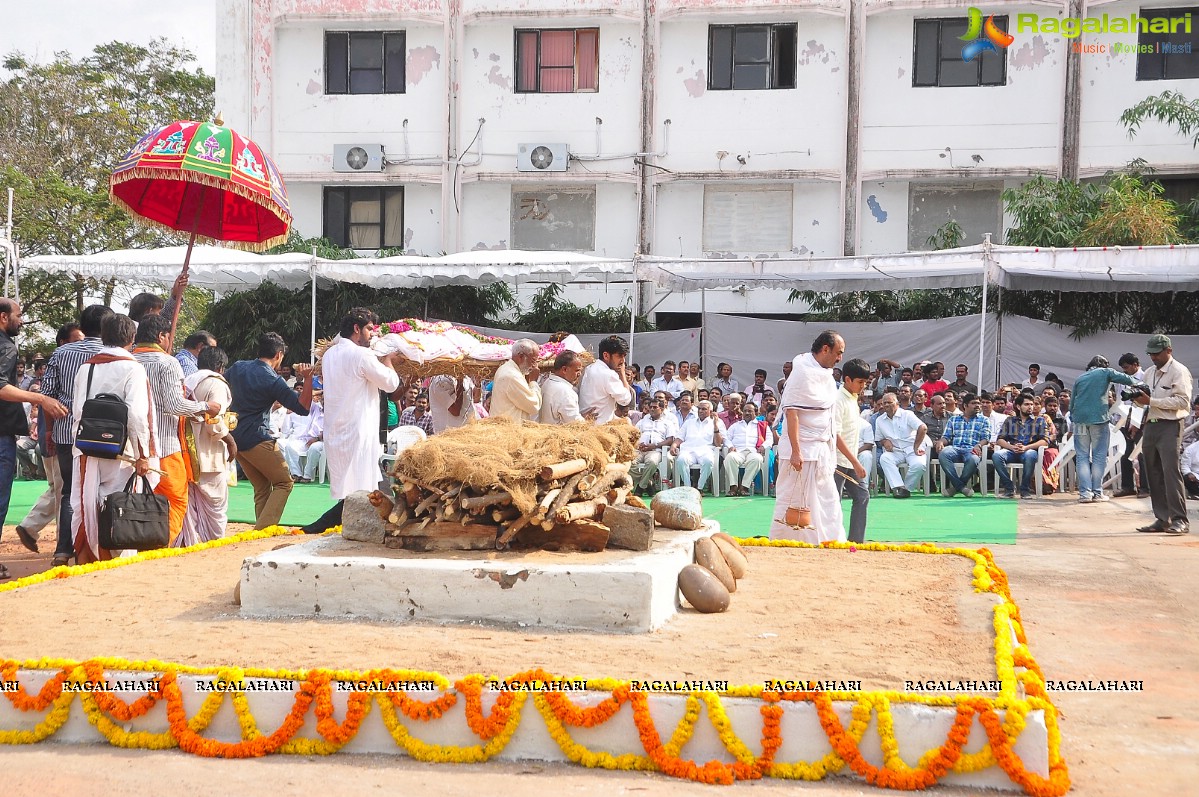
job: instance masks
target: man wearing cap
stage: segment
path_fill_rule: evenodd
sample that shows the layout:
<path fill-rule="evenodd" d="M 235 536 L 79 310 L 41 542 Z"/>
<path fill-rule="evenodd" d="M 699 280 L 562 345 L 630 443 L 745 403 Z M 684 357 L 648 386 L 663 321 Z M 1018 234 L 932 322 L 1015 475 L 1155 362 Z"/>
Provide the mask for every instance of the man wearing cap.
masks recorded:
<path fill-rule="evenodd" d="M 1146 474 L 1155 521 L 1137 531 L 1149 533 L 1187 534 L 1189 530 L 1179 452 L 1182 422 L 1188 414 L 1192 397 L 1192 378 L 1188 369 L 1172 357 L 1172 345 L 1169 337 L 1158 333 L 1149 339 L 1145 350 L 1154 364 L 1145 373 L 1145 382 L 1150 390 L 1149 394 L 1139 393 L 1133 400 L 1135 404 L 1148 408 L 1142 443 Z"/>
<path fill-rule="evenodd" d="M 1108 359 L 1098 354 L 1089 362 L 1085 373 L 1076 380 L 1071 400 L 1071 418 L 1073 423 L 1080 503 L 1102 502 L 1109 499 L 1102 491 L 1103 478 L 1105 473 L 1110 432 L 1109 417 L 1111 413 L 1111 384 L 1134 385 L 1133 377 L 1109 367 Z"/>

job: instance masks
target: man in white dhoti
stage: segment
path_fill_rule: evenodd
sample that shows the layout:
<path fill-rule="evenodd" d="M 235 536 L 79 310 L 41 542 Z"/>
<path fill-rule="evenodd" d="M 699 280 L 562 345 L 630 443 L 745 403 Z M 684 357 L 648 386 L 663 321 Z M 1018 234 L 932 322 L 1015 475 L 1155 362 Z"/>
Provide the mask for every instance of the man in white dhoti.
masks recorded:
<path fill-rule="evenodd" d="M 539 348 L 533 340 L 521 339 L 512 344 L 511 359 L 501 365 L 494 376 L 489 417 L 506 417 L 516 420 L 536 420 L 542 404 L 542 396 L 538 380 L 540 373 L 537 363 Z"/>
<path fill-rule="evenodd" d="M 840 499 L 834 479 L 836 460 L 835 408 L 838 389 L 831 370 L 842 358 L 845 348 L 844 339 L 834 331 L 824 331 L 816 338 L 809 352 L 796 357 L 779 404 L 784 414 L 783 430 L 777 448 L 776 502 L 770 532 L 770 539 L 792 539 L 816 544 L 825 541 L 846 541 Z M 812 528 L 796 528 L 788 522 L 787 510 L 801 508 L 810 510 Z"/>
<path fill-rule="evenodd" d="M 185 547 L 221 538 L 226 534 L 228 502 L 228 465 L 236 455 L 236 445 L 229 429 L 225 414 L 232 402 L 232 393 L 223 375 L 229 359 L 223 349 L 213 346 L 202 350 L 197 357 L 197 370 L 184 379 L 184 389 L 190 399 L 200 402 L 216 402 L 221 410 L 210 421 L 189 419 L 190 434 L 189 447 L 194 444 L 191 456 L 192 479 L 188 484 L 188 501 L 181 532 L 172 543 L 172 547 Z"/>
<path fill-rule="evenodd" d="M 353 308 L 341 320 L 339 341 L 327 349 L 322 358 L 324 397 L 325 450 L 331 483 L 331 496 L 337 503 L 319 519 L 303 527 L 306 533 L 319 533 L 340 524 L 345 496 L 357 491 L 378 489 L 381 479 L 379 464 L 382 448 L 379 436 L 379 390 L 392 394 L 399 386 L 400 381 L 392 363 L 394 354 L 378 357 L 368 346 L 379 325 L 379 318 L 367 308 Z"/>
<path fill-rule="evenodd" d="M 156 420 L 150 382 L 145 369 L 127 349 L 133 343 L 136 326 L 126 315 L 111 315 L 104 320 L 101 330 L 102 349 L 79 368 L 74 383 L 72 407 L 74 425 L 78 427 L 86 399 L 102 392 L 121 397 L 128 407 L 127 438 L 123 454 L 133 462 L 84 456 L 74 448 L 73 477 L 70 498 L 72 506 L 72 533 L 76 563 L 83 564 L 119 557 L 127 552 L 102 549 L 99 544 L 99 512 L 106 496 L 124 489 L 131 476 L 149 474 L 152 486 L 157 482 L 156 474 L 150 474 L 150 458 L 156 456 L 157 448 Z"/>
<path fill-rule="evenodd" d="M 876 425 L 876 439 L 883 452 L 879 455 L 878 466 L 884 474 L 887 487 L 895 498 L 906 498 L 921 487 L 927 463 L 924 441 L 927 434 L 927 426 L 910 411 L 899 408 L 897 396 L 887 393 L 882 400 L 883 415 L 878 418 Z M 906 476 L 902 478 L 899 472 L 899 464 L 907 465 Z"/>
<path fill-rule="evenodd" d="M 723 424 L 712 412 L 712 404 L 705 400 L 698 403 L 696 416 L 688 418 L 683 424 L 670 450 L 671 455 L 675 457 L 674 464 L 675 482 L 676 486 L 691 486 L 690 477 L 690 468 L 699 467 L 699 475 L 695 487 L 702 491 L 717 464 L 717 452 L 713 447 L 718 448 L 723 445 L 723 435 L 725 431 Z"/>

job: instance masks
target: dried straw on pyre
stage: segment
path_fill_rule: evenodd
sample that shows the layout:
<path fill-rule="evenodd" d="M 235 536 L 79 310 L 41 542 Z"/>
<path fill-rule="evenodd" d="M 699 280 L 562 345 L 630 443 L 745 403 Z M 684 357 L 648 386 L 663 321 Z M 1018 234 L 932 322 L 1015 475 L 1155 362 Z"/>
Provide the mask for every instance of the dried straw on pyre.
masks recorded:
<path fill-rule="evenodd" d="M 605 507 L 626 504 L 645 507 L 630 491 L 629 466 L 636 454 L 637 430 L 623 420 L 597 426 L 584 422 L 555 426 L 495 418 L 444 431 L 401 452 L 394 470 L 396 500 L 394 537 L 421 536 L 430 524 L 438 524 L 437 536 L 452 536 L 460 525 L 462 535 L 490 538 L 500 548 L 530 524 L 546 533 L 602 518 Z"/>

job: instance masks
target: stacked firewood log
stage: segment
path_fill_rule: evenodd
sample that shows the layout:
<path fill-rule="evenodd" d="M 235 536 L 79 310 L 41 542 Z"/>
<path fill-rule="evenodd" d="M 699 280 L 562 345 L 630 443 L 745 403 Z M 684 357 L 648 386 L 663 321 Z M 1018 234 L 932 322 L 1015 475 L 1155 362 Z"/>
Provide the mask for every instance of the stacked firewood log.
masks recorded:
<path fill-rule="evenodd" d="M 607 546 L 610 529 L 600 522 L 606 507 L 624 505 L 645 508 L 645 504 L 633 494 L 628 462 L 608 462 L 602 469 L 591 467 L 586 459 L 574 459 L 543 466 L 536 479 L 536 506 L 525 513 L 514 506 L 512 494 L 498 485 L 485 489 L 473 488 L 448 478 L 434 483 L 421 483 L 397 474 L 394 503 L 387 515 L 388 546 L 413 550 L 480 549 L 505 549 L 510 546 L 539 547 L 550 550 L 598 551 Z M 372 501 L 386 509 L 387 498 L 378 492 Z"/>

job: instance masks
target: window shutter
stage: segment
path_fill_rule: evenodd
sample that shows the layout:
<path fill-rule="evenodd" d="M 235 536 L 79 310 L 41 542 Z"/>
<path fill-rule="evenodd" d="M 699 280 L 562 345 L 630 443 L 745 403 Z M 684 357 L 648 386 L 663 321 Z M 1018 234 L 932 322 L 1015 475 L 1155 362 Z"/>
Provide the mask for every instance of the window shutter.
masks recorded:
<path fill-rule="evenodd" d="M 705 187 L 703 245 L 705 251 L 723 251 L 747 253 L 785 252 L 793 249 L 793 190 L 790 186 L 778 188 L 758 188 L 748 187 L 730 188 L 709 185 Z"/>

